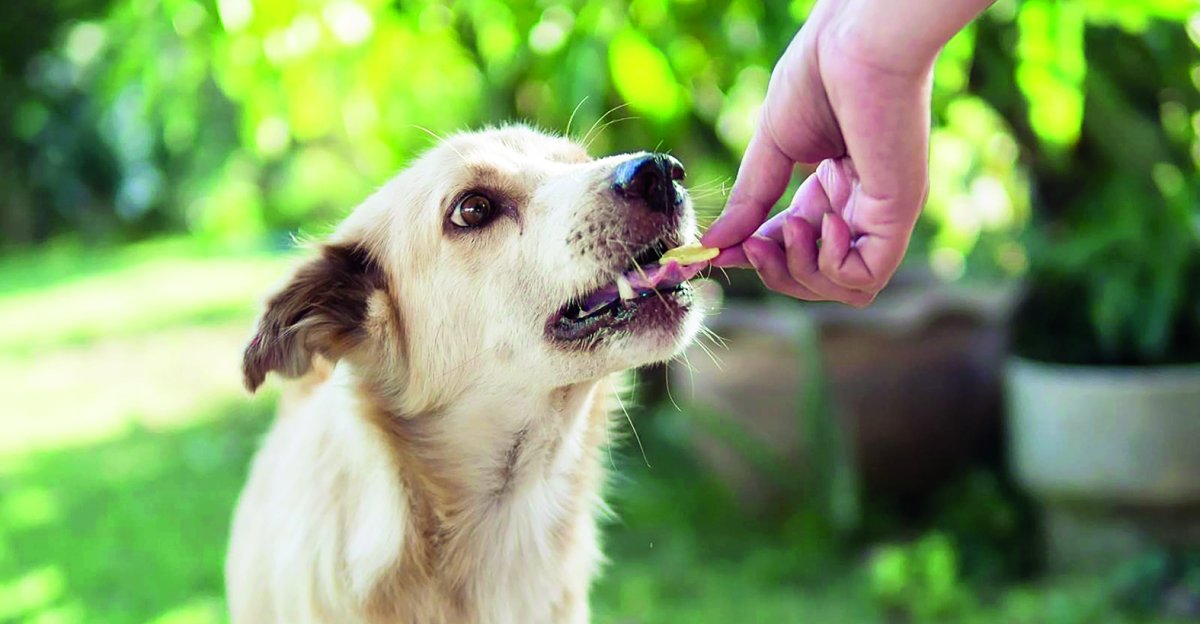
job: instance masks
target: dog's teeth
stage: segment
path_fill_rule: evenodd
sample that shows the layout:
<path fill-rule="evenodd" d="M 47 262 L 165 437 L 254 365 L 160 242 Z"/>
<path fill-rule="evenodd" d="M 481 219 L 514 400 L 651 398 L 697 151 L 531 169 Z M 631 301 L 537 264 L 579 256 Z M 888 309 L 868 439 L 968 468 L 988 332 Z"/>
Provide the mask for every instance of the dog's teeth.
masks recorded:
<path fill-rule="evenodd" d="M 609 304 L 602 302 L 588 309 L 585 309 L 581 307 L 576 308 L 572 311 L 571 318 L 575 320 L 580 320 L 585 319 L 603 310 Z"/>
<path fill-rule="evenodd" d="M 636 299 L 636 293 L 627 278 L 623 275 L 618 275 L 616 279 L 616 283 L 619 295 L 622 300 L 625 301 Z"/>

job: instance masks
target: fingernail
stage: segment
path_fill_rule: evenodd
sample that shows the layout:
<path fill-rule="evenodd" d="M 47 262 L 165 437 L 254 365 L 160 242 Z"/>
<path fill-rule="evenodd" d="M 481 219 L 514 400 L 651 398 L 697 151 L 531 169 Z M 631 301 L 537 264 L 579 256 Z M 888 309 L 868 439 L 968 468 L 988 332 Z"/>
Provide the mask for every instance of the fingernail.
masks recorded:
<path fill-rule="evenodd" d="M 829 217 L 829 213 L 823 213 L 822 217 L 821 230 L 821 234 L 822 238 L 827 238 L 830 236 L 830 232 L 831 222 Z"/>

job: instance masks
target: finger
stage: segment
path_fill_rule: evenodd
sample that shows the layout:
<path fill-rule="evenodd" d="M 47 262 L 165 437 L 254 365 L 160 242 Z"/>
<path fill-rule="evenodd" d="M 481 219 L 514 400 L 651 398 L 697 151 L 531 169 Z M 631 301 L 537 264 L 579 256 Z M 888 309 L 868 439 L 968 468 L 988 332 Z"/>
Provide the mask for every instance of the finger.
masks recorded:
<path fill-rule="evenodd" d="M 721 248 L 732 247 L 739 244 L 753 234 L 761 225 L 790 182 L 794 162 L 781 151 L 771 138 L 761 122 L 744 155 L 725 211 L 702 237 L 701 241 L 705 246 Z"/>
<path fill-rule="evenodd" d="M 848 223 L 837 214 L 829 213 L 822 225 L 822 243 L 818 260 L 820 271 L 834 283 L 847 288 L 876 293 L 886 285 L 900 264 L 907 249 L 912 228 L 911 224 L 868 229 L 867 233 L 854 237 Z M 859 198 L 860 204 L 870 199 Z"/>
<path fill-rule="evenodd" d="M 874 294 L 846 288 L 833 282 L 819 270 L 817 241 L 821 235 L 820 231 L 801 216 L 793 216 L 787 219 L 783 227 L 788 271 L 793 280 L 827 300 L 838 301 L 857 307 L 864 307 L 874 300 Z"/>
<path fill-rule="evenodd" d="M 742 247 L 738 246 L 722 249 L 719 255 L 710 262 L 711 266 L 719 268 L 753 268 Z"/>
<path fill-rule="evenodd" d="M 780 242 L 784 241 L 783 231 L 785 220 L 795 216 L 800 216 L 815 226 L 820 224 L 821 215 L 832 209 L 828 197 L 824 191 L 820 176 L 815 173 L 806 178 L 797 190 L 788 208 L 772 217 L 757 230 L 755 234 Z"/>
<path fill-rule="evenodd" d="M 813 173 L 822 195 L 795 199 L 793 203 L 799 208 L 803 208 L 808 221 L 814 225 L 819 227 L 823 213 L 838 212 L 849 204 L 857 174 L 852 161 L 848 157 L 824 160 Z"/>
<path fill-rule="evenodd" d="M 803 285 L 792 280 L 787 268 L 784 252 L 777 242 L 762 237 L 754 236 L 746 240 L 743 246 L 747 257 L 759 275 L 764 284 L 771 290 L 803 300 L 812 301 L 820 301 L 825 299 Z"/>

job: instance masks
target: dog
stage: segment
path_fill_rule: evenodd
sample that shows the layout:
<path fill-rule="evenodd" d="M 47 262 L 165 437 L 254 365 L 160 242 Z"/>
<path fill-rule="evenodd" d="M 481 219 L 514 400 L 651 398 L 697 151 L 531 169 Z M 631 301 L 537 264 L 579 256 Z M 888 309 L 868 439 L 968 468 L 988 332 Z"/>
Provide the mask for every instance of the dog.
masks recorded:
<path fill-rule="evenodd" d="M 455 135 L 432 148 L 362 203 L 268 301 L 244 354 L 243 370 L 248 390 L 256 390 L 270 371 L 298 381 L 284 393 L 280 411 L 257 456 L 237 506 L 226 565 L 227 597 L 234 623 L 580 623 L 589 621 L 588 591 L 602 561 L 597 539 L 604 477 L 600 455 L 610 436 L 611 377 L 630 368 L 672 358 L 692 340 L 701 323 L 699 303 L 677 264 L 656 265 L 664 250 L 696 240 L 694 211 L 682 183 L 684 167 L 670 156 L 645 152 L 594 159 L 578 143 L 521 125 Z"/>

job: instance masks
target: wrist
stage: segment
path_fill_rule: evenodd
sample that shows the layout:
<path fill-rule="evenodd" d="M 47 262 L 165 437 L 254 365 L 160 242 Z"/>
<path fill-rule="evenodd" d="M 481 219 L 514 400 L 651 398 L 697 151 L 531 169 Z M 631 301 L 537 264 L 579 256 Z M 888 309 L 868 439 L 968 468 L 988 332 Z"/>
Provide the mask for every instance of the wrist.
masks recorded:
<path fill-rule="evenodd" d="M 827 33 L 830 47 L 862 64 L 890 73 L 909 75 L 922 75 L 928 72 L 946 43 L 991 4 L 994 0 L 840 0 L 824 0 L 837 2 Z"/>

